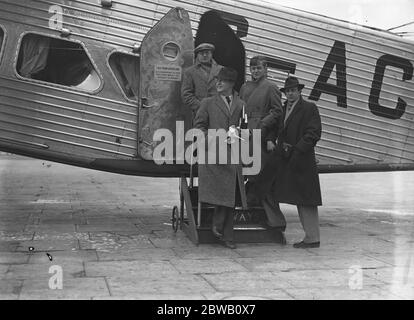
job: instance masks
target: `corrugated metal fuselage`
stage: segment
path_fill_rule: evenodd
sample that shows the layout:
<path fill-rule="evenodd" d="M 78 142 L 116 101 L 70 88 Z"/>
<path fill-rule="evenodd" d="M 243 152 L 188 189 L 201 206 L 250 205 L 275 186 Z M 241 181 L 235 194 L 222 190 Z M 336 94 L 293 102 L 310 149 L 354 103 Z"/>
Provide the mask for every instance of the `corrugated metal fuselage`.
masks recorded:
<path fill-rule="evenodd" d="M 195 35 L 201 15 L 211 9 L 219 10 L 224 18 L 235 30 L 245 46 L 247 60 L 257 54 L 268 56 L 270 61 L 269 77 L 281 87 L 288 71 L 298 76 L 305 85 L 304 97 L 317 102 L 323 122 L 323 136 L 317 147 L 317 156 L 321 172 L 369 171 L 378 170 L 414 170 L 414 85 L 413 78 L 414 44 L 391 34 L 285 8 L 264 7 L 239 1 L 182 1 L 166 0 L 161 2 L 128 0 L 113 1 L 112 7 L 103 7 L 99 1 L 31 0 L 0 0 L 0 27 L 4 35 L 0 59 L 0 150 L 96 169 L 128 174 L 152 176 L 177 176 L 189 169 L 186 165 L 157 165 L 151 161 L 141 159 L 139 152 L 139 102 L 126 96 L 110 66 L 109 60 L 114 51 L 140 57 L 137 50 L 146 34 L 171 8 L 182 7 L 189 13 L 192 29 Z M 23 77 L 17 70 L 19 50 L 26 34 L 37 34 L 58 39 L 65 39 L 79 44 L 83 47 L 99 77 L 99 87 L 93 91 Z"/>

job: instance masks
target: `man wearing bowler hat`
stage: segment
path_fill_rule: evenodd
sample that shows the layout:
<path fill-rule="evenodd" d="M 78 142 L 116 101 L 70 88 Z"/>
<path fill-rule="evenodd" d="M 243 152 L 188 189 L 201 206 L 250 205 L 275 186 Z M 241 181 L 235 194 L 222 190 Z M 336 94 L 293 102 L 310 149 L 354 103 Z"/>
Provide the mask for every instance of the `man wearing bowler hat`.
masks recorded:
<path fill-rule="evenodd" d="M 200 105 L 201 100 L 206 97 L 213 96 L 216 92 L 216 77 L 222 66 L 217 64 L 213 57 L 213 53 L 215 49 L 214 45 L 210 43 L 202 43 L 196 47 L 194 51 L 195 57 L 195 64 L 187 69 L 184 73 L 181 91 L 182 100 L 186 106 L 193 111 L 193 119 Z"/>
<path fill-rule="evenodd" d="M 283 107 L 283 116 L 279 117 L 271 113 L 262 120 L 262 127 L 267 128 L 278 127 L 277 149 L 274 169 L 276 173 L 274 187 L 274 194 L 277 202 L 296 205 L 302 226 L 305 232 L 304 240 L 294 244 L 294 248 L 314 248 L 320 246 L 320 238 L 318 214 L 318 206 L 322 205 L 320 185 L 315 156 L 315 146 L 321 137 L 321 121 L 317 106 L 313 103 L 304 100 L 300 94 L 305 85 L 299 83 L 296 77 L 291 76 L 286 79 L 284 87 L 280 90 L 285 94 L 287 100 Z"/>
<path fill-rule="evenodd" d="M 223 67 L 217 75 L 217 93 L 213 96 L 202 100 L 198 111 L 194 120 L 194 127 L 202 130 L 206 135 L 206 141 L 208 156 L 206 154 L 206 158 L 216 158 L 214 163 L 199 164 L 198 168 L 199 184 L 199 201 L 213 205 L 215 209 L 213 216 L 212 228 L 212 232 L 220 241 L 224 246 L 233 249 L 236 247 L 233 240 L 233 229 L 234 209 L 236 205 L 236 200 L 241 194 L 245 195 L 242 172 L 242 167 L 240 163 L 236 164 L 231 163 L 232 142 L 229 138 L 223 148 L 219 148 L 220 142 L 217 137 L 210 136 L 209 129 L 222 130 L 229 132 L 232 126 L 237 127 L 240 121 L 243 107 L 243 102 L 238 96 L 233 88 L 237 79 L 237 71 L 231 68 Z M 220 163 L 220 152 L 227 153 L 226 163 Z M 221 142 L 225 143 L 225 139 Z"/>

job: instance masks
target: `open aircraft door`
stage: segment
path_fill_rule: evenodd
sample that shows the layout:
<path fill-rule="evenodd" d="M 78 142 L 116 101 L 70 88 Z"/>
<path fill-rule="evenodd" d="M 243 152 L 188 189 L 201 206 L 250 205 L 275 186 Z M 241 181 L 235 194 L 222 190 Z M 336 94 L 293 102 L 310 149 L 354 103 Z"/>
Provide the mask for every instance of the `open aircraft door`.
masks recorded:
<path fill-rule="evenodd" d="M 159 129 L 169 129 L 174 136 L 174 155 L 176 146 L 176 121 L 185 121 L 185 130 L 189 129 L 191 122 L 191 110 L 186 110 L 181 100 L 181 83 L 184 70 L 193 64 L 193 53 L 194 45 L 189 15 L 183 8 L 173 8 L 146 34 L 142 42 L 141 49 L 141 58 L 140 73 L 141 73 L 139 110 L 138 149 L 139 156 L 147 160 L 153 160 L 153 149 L 161 142 L 153 141 L 154 132 Z M 166 155 L 166 160 L 172 160 L 173 155 Z"/>

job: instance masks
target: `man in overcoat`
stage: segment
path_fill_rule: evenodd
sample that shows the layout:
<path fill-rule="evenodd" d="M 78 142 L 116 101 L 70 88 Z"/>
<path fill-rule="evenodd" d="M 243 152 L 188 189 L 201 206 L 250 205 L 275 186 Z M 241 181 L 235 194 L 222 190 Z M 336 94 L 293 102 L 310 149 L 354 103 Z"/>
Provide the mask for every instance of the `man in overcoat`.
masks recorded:
<path fill-rule="evenodd" d="M 213 96 L 216 92 L 216 77 L 222 66 L 216 63 L 216 62 L 213 58 L 213 53 L 215 48 L 213 44 L 207 43 L 202 43 L 196 47 L 194 51 L 195 55 L 195 64 L 187 69 L 185 70 L 181 89 L 182 102 L 193 111 L 193 119 L 200 105 L 201 100 L 206 97 Z"/>
<path fill-rule="evenodd" d="M 246 104 L 245 109 L 248 121 L 248 129 L 261 129 L 261 120 L 271 112 L 275 118 L 281 118 L 283 112 L 282 109 L 281 94 L 276 84 L 267 79 L 267 65 L 266 58 L 261 56 L 255 56 L 250 61 L 250 68 L 252 80 L 245 83 L 240 90 L 240 97 Z M 271 131 L 262 129 L 262 142 L 263 140 L 261 159 L 261 173 L 255 176 L 249 176 L 246 188 L 248 205 L 262 205 L 265 211 L 267 218 L 267 225 L 272 228 L 276 228 L 283 232 L 286 226 L 286 221 L 278 205 L 274 200 L 271 190 L 272 183 L 274 179 L 274 174 L 268 175 L 263 175 L 263 168 L 273 159 L 268 156 L 276 149 L 275 140 L 278 128 L 274 126 Z"/>
<path fill-rule="evenodd" d="M 280 90 L 285 94 L 287 99 L 283 108 L 283 117 L 279 120 L 272 113 L 261 121 L 264 127 L 278 126 L 277 148 L 275 166 L 276 174 L 274 188 L 274 195 L 277 202 L 296 205 L 302 226 L 306 235 L 302 241 L 294 244 L 294 248 L 312 248 L 320 246 L 320 238 L 318 214 L 318 206 L 322 205 L 320 185 L 314 149 L 316 144 L 321 139 L 321 120 L 317 106 L 313 103 L 304 100 L 301 95 L 304 85 L 299 83 L 298 78 L 290 76 L 286 79 L 284 87 Z"/>
<path fill-rule="evenodd" d="M 218 139 L 207 133 L 209 129 L 222 130 L 226 134 L 232 126 L 236 127 L 239 125 L 242 111 L 243 103 L 233 88 L 237 78 L 237 72 L 231 68 L 223 67 L 218 74 L 216 86 L 218 93 L 211 97 L 203 99 L 200 107 L 194 120 L 194 127 L 202 130 L 206 135 L 207 153 L 213 153 L 215 163 L 199 164 L 198 170 L 199 184 L 199 201 L 210 204 L 215 206 L 215 210 L 213 215 L 212 232 L 221 242 L 225 246 L 232 249 L 236 247 L 234 243 L 233 230 L 234 209 L 236 205 L 236 199 L 240 194 L 244 194 L 244 187 L 242 173 L 242 167 L 240 163 L 232 164 L 231 161 L 231 141 L 221 138 Z M 220 139 L 224 140 L 224 151 L 227 155 L 226 163 L 220 163 L 219 159 L 221 150 L 216 147 L 220 144 Z"/>

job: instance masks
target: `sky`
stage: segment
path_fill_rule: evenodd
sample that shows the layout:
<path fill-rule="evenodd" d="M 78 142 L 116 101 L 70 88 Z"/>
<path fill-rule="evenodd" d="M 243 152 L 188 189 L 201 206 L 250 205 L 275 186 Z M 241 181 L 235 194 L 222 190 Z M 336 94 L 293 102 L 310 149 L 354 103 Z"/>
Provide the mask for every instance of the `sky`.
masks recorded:
<path fill-rule="evenodd" d="M 388 29 L 410 22 L 414 22 L 414 0 L 325 0 L 264 0 L 262 1 L 316 13 L 343 20 L 349 21 L 382 29 Z M 414 23 L 409 26 L 400 28 L 392 32 L 414 32 Z M 409 37 L 414 40 L 414 33 Z"/>

